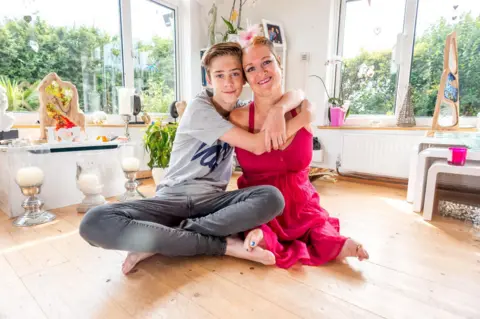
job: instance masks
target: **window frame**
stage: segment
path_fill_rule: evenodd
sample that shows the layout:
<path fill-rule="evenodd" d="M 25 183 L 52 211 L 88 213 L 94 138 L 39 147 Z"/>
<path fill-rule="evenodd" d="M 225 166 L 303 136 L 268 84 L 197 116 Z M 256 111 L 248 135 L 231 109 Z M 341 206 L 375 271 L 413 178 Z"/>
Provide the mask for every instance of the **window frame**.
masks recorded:
<path fill-rule="evenodd" d="M 133 59 L 134 55 L 133 42 L 133 33 L 131 9 L 131 2 L 135 0 L 120 0 L 120 14 L 122 35 L 122 53 L 124 64 L 124 85 L 128 87 L 134 87 L 134 66 Z M 181 89 L 179 71 L 179 39 L 178 16 L 178 6 L 168 2 L 160 0 L 145 0 L 172 10 L 174 15 L 174 33 L 175 39 L 174 43 L 175 61 L 175 99 L 178 100 L 181 95 L 180 92 Z M 150 113 L 154 115 L 164 115 L 169 113 Z"/>
<path fill-rule="evenodd" d="M 407 87 L 409 83 L 415 42 L 415 33 L 418 14 L 418 5 L 420 0 L 405 0 L 404 23 L 403 32 L 398 35 L 397 39 L 401 38 L 400 42 L 397 41 L 397 45 L 395 55 L 400 60 L 398 64 L 399 71 L 397 75 L 397 79 L 395 105 L 394 115 L 350 115 L 346 120 L 346 125 L 357 126 L 369 126 L 374 122 L 380 123 L 379 126 L 388 126 L 395 125 L 396 117 L 400 110 L 400 106 L 403 102 Z M 362 1 L 366 0 L 335 0 L 335 13 L 338 24 L 338 30 L 334 30 L 337 36 L 336 51 L 332 53 L 343 57 L 344 34 L 345 32 L 346 8 L 347 2 Z M 418 126 L 432 126 L 433 116 L 416 116 L 416 121 Z M 333 81 L 331 84 L 334 88 L 335 92 L 340 85 L 341 77 L 341 71 L 339 67 L 336 67 Z M 460 125 L 471 125 L 475 126 L 477 119 L 475 116 L 465 117 L 467 116 L 460 116 Z M 325 111 L 328 112 L 328 103 Z"/>
<path fill-rule="evenodd" d="M 134 68 L 133 57 L 134 57 L 133 42 L 131 7 L 133 0 L 117 0 L 118 4 L 120 29 L 122 65 L 123 69 L 123 77 L 122 86 L 134 87 Z M 143 0 L 157 4 L 172 10 L 174 17 L 174 35 L 175 39 L 174 43 L 175 61 L 175 99 L 179 100 L 181 96 L 183 82 L 180 75 L 180 59 L 182 50 L 180 43 L 179 9 L 177 4 L 162 0 Z M 12 112 L 15 116 L 15 125 L 32 124 L 32 119 L 36 117 L 38 112 L 35 111 L 31 112 Z M 107 114 L 107 119 L 109 123 L 116 124 L 121 124 L 123 121 L 119 114 Z M 154 116 L 169 116 L 169 113 L 148 113 Z"/>

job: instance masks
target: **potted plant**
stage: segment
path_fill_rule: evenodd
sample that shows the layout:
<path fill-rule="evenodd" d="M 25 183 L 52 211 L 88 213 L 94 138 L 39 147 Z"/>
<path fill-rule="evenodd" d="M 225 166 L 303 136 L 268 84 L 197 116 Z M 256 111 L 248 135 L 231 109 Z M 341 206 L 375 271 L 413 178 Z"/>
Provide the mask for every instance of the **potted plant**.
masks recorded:
<path fill-rule="evenodd" d="M 342 126 L 349 114 L 350 109 L 349 106 L 349 101 L 344 100 L 342 83 L 340 84 L 340 88 L 338 91 L 338 97 L 334 95 L 333 97 L 329 94 L 325 84 L 323 80 L 320 76 L 315 75 L 311 75 L 311 77 L 315 77 L 321 80 L 328 98 L 329 109 L 328 114 L 328 118 L 331 126 Z M 326 66 L 331 65 L 335 66 L 338 64 L 342 64 L 342 57 L 334 57 L 333 59 L 327 60 L 325 64 Z"/>
<path fill-rule="evenodd" d="M 143 137 L 146 151 L 150 154 L 150 159 L 148 165 L 152 170 L 152 176 L 156 185 L 158 185 L 165 173 L 165 169 L 168 168 L 171 153 L 176 132 L 178 125 L 177 123 L 172 123 L 164 124 L 160 121 L 150 123 Z"/>
<path fill-rule="evenodd" d="M 323 80 L 320 76 L 315 75 L 311 75 L 311 77 L 315 77 L 321 80 L 322 84 L 328 97 L 329 110 L 328 114 L 328 118 L 331 126 L 342 126 L 344 123 L 350 112 L 350 101 L 345 100 L 344 96 L 343 83 L 344 78 L 341 75 L 340 87 L 338 91 L 338 96 L 333 95 L 333 96 L 330 95 Z M 369 66 L 364 63 L 359 67 L 357 75 L 358 79 L 371 79 L 375 74 L 375 66 L 373 65 Z M 346 69 L 344 62 L 341 57 L 335 56 L 334 58 L 327 60 L 325 64 L 326 66 L 330 65 L 334 66 L 339 65 L 342 74 Z"/>

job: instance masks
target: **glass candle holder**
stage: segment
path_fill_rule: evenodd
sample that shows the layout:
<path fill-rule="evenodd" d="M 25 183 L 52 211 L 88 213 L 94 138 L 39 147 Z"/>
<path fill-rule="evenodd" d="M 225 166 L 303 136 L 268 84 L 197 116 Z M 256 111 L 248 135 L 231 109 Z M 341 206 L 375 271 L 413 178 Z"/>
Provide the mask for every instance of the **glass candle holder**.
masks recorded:
<path fill-rule="evenodd" d="M 106 204 L 106 200 L 102 193 L 103 189 L 103 185 L 101 181 L 101 175 L 99 170 L 96 166 L 94 162 L 81 160 L 77 162 L 77 171 L 76 178 L 77 188 L 84 194 L 84 198 L 77 208 L 77 212 L 84 213 L 93 208 L 101 205 Z"/>

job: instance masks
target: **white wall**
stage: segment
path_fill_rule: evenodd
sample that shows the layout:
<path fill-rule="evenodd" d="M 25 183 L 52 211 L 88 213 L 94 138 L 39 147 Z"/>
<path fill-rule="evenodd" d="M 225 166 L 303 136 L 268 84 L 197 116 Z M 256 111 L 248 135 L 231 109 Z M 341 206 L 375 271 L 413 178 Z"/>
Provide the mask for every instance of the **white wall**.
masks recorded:
<path fill-rule="evenodd" d="M 255 6 L 245 5 L 242 14 L 242 26 L 246 25 L 247 17 L 251 24 L 262 23 L 263 18 L 283 25 L 285 35 L 287 43 L 286 80 L 286 90 L 302 88 L 306 91 L 308 98 L 316 104 L 318 109 L 318 114 L 324 114 L 325 98 L 325 92 L 319 80 L 314 78 L 308 79 L 308 75 L 314 74 L 325 77 L 325 62 L 329 56 L 329 43 L 332 3 L 335 1 L 327 0 L 258 0 Z M 223 32 L 225 28 L 221 17 L 228 19 L 233 1 L 217 1 L 218 10 L 217 25 L 217 30 Z M 301 61 L 301 52 L 306 52 L 310 54 L 310 58 L 308 62 Z M 211 1 L 201 1 L 205 8 L 210 8 Z M 317 122 L 323 124 L 323 117 L 318 116 Z M 206 14 L 203 19 L 207 21 Z"/>

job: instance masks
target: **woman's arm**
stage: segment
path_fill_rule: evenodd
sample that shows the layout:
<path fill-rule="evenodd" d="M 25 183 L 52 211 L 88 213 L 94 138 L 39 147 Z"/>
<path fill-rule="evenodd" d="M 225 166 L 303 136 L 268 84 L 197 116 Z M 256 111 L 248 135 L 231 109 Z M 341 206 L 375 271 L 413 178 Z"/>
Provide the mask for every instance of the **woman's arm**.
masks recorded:
<path fill-rule="evenodd" d="M 252 133 L 248 132 L 248 123 L 249 111 L 248 107 L 235 110 L 230 114 L 230 121 L 236 126 L 225 133 L 220 139 L 232 146 L 244 149 L 258 155 L 272 151 L 265 144 L 265 130 L 257 133 Z M 301 112 L 296 117 L 289 120 L 286 127 L 287 139 L 295 135 L 298 130 L 305 126 L 309 125 L 313 120 L 313 109 L 312 104 L 305 99 L 301 106 Z"/>

